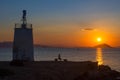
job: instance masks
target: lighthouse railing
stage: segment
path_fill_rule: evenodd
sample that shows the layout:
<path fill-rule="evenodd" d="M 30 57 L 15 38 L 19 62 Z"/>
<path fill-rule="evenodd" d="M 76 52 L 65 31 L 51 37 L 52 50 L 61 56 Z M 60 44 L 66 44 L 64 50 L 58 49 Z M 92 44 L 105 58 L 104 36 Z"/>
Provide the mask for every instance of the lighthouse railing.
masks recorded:
<path fill-rule="evenodd" d="M 32 29 L 32 24 L 27 23 L 26 25 L 25 23 L 26 28 L 28 29 Z M 22 28 L 22 25 L 24 24 L 16 23 L 15 26 L 15 28 Z"/>

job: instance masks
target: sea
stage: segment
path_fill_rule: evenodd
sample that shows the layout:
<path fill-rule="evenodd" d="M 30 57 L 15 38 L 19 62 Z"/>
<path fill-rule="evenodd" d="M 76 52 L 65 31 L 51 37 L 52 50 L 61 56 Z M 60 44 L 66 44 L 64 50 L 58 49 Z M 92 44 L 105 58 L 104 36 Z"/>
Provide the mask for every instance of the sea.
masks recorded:
<path fill-rule="evenodd" d="M 34 57 L 35 61 L 53 61 L 58 58 L 58 56 L 59 54 L 63 61 L 64 60 L 73 61 L 77 62 L 82 61 L 98 61 L 98 65 L 108 65 L 114 70 L 120 71 L 120 48 L 49 48 L 38 47 L 34 48 Z M 12 48 L 0 48 L 0 61 L 11 61 L 12 59 Z"/>

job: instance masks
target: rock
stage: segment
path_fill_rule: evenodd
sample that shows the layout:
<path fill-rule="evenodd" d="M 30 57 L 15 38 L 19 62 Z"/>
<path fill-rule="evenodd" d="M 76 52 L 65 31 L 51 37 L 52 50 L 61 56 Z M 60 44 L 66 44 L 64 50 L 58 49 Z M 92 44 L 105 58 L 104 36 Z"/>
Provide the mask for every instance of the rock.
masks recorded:
<path fill-rule="evenodd" d="M 4 79 L 7 75 L 8 76 L 14 75 L 14 72 L 8 69 L 0 69 L 0 78 Z"/>
<path fill-rule="evenodd" d="M 12 66 L 24 66 L 24 65 L 23 61 L 17 60 L 13 60 L 15 61 L 11 61 L 10 64 Z"/>
<path fill-rule="evenodd" d="M 104 65 L 100 65 L 99 67 L 98 65 L 98 71 L 110 71 L 112 69 L 108 66 Z"/>

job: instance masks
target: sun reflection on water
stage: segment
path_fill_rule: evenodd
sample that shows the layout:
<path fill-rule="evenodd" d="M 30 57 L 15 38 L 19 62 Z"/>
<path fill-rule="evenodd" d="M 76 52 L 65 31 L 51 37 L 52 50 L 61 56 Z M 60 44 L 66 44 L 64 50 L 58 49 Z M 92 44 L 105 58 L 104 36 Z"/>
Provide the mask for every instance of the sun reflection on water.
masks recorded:
<path fill-rule="evenodd" d="M 103 63 L 103 58 L 102 49 L 101 48 L 97 48 L 96 55 L 96 60 L 98 63 L 98 65 L 102 65 Z"/>

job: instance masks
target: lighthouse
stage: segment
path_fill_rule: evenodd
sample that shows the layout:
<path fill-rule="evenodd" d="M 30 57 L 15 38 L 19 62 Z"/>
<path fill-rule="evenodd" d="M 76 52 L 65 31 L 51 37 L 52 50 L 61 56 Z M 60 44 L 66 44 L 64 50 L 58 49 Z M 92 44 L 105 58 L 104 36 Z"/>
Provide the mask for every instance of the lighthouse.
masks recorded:
<path fill-rule="evenodd" d="M 34 57 L 33 42 L 33 33 L 32 24 L 28 24 L 27 22 L 26 15 L 27 14 L 26 10 L 23 10 L 22 23 L 17 23 L 15 24 L 14 33 L 13 49 L 13 61 L 19 60 L 20 61 L 34 61 Z"/>

